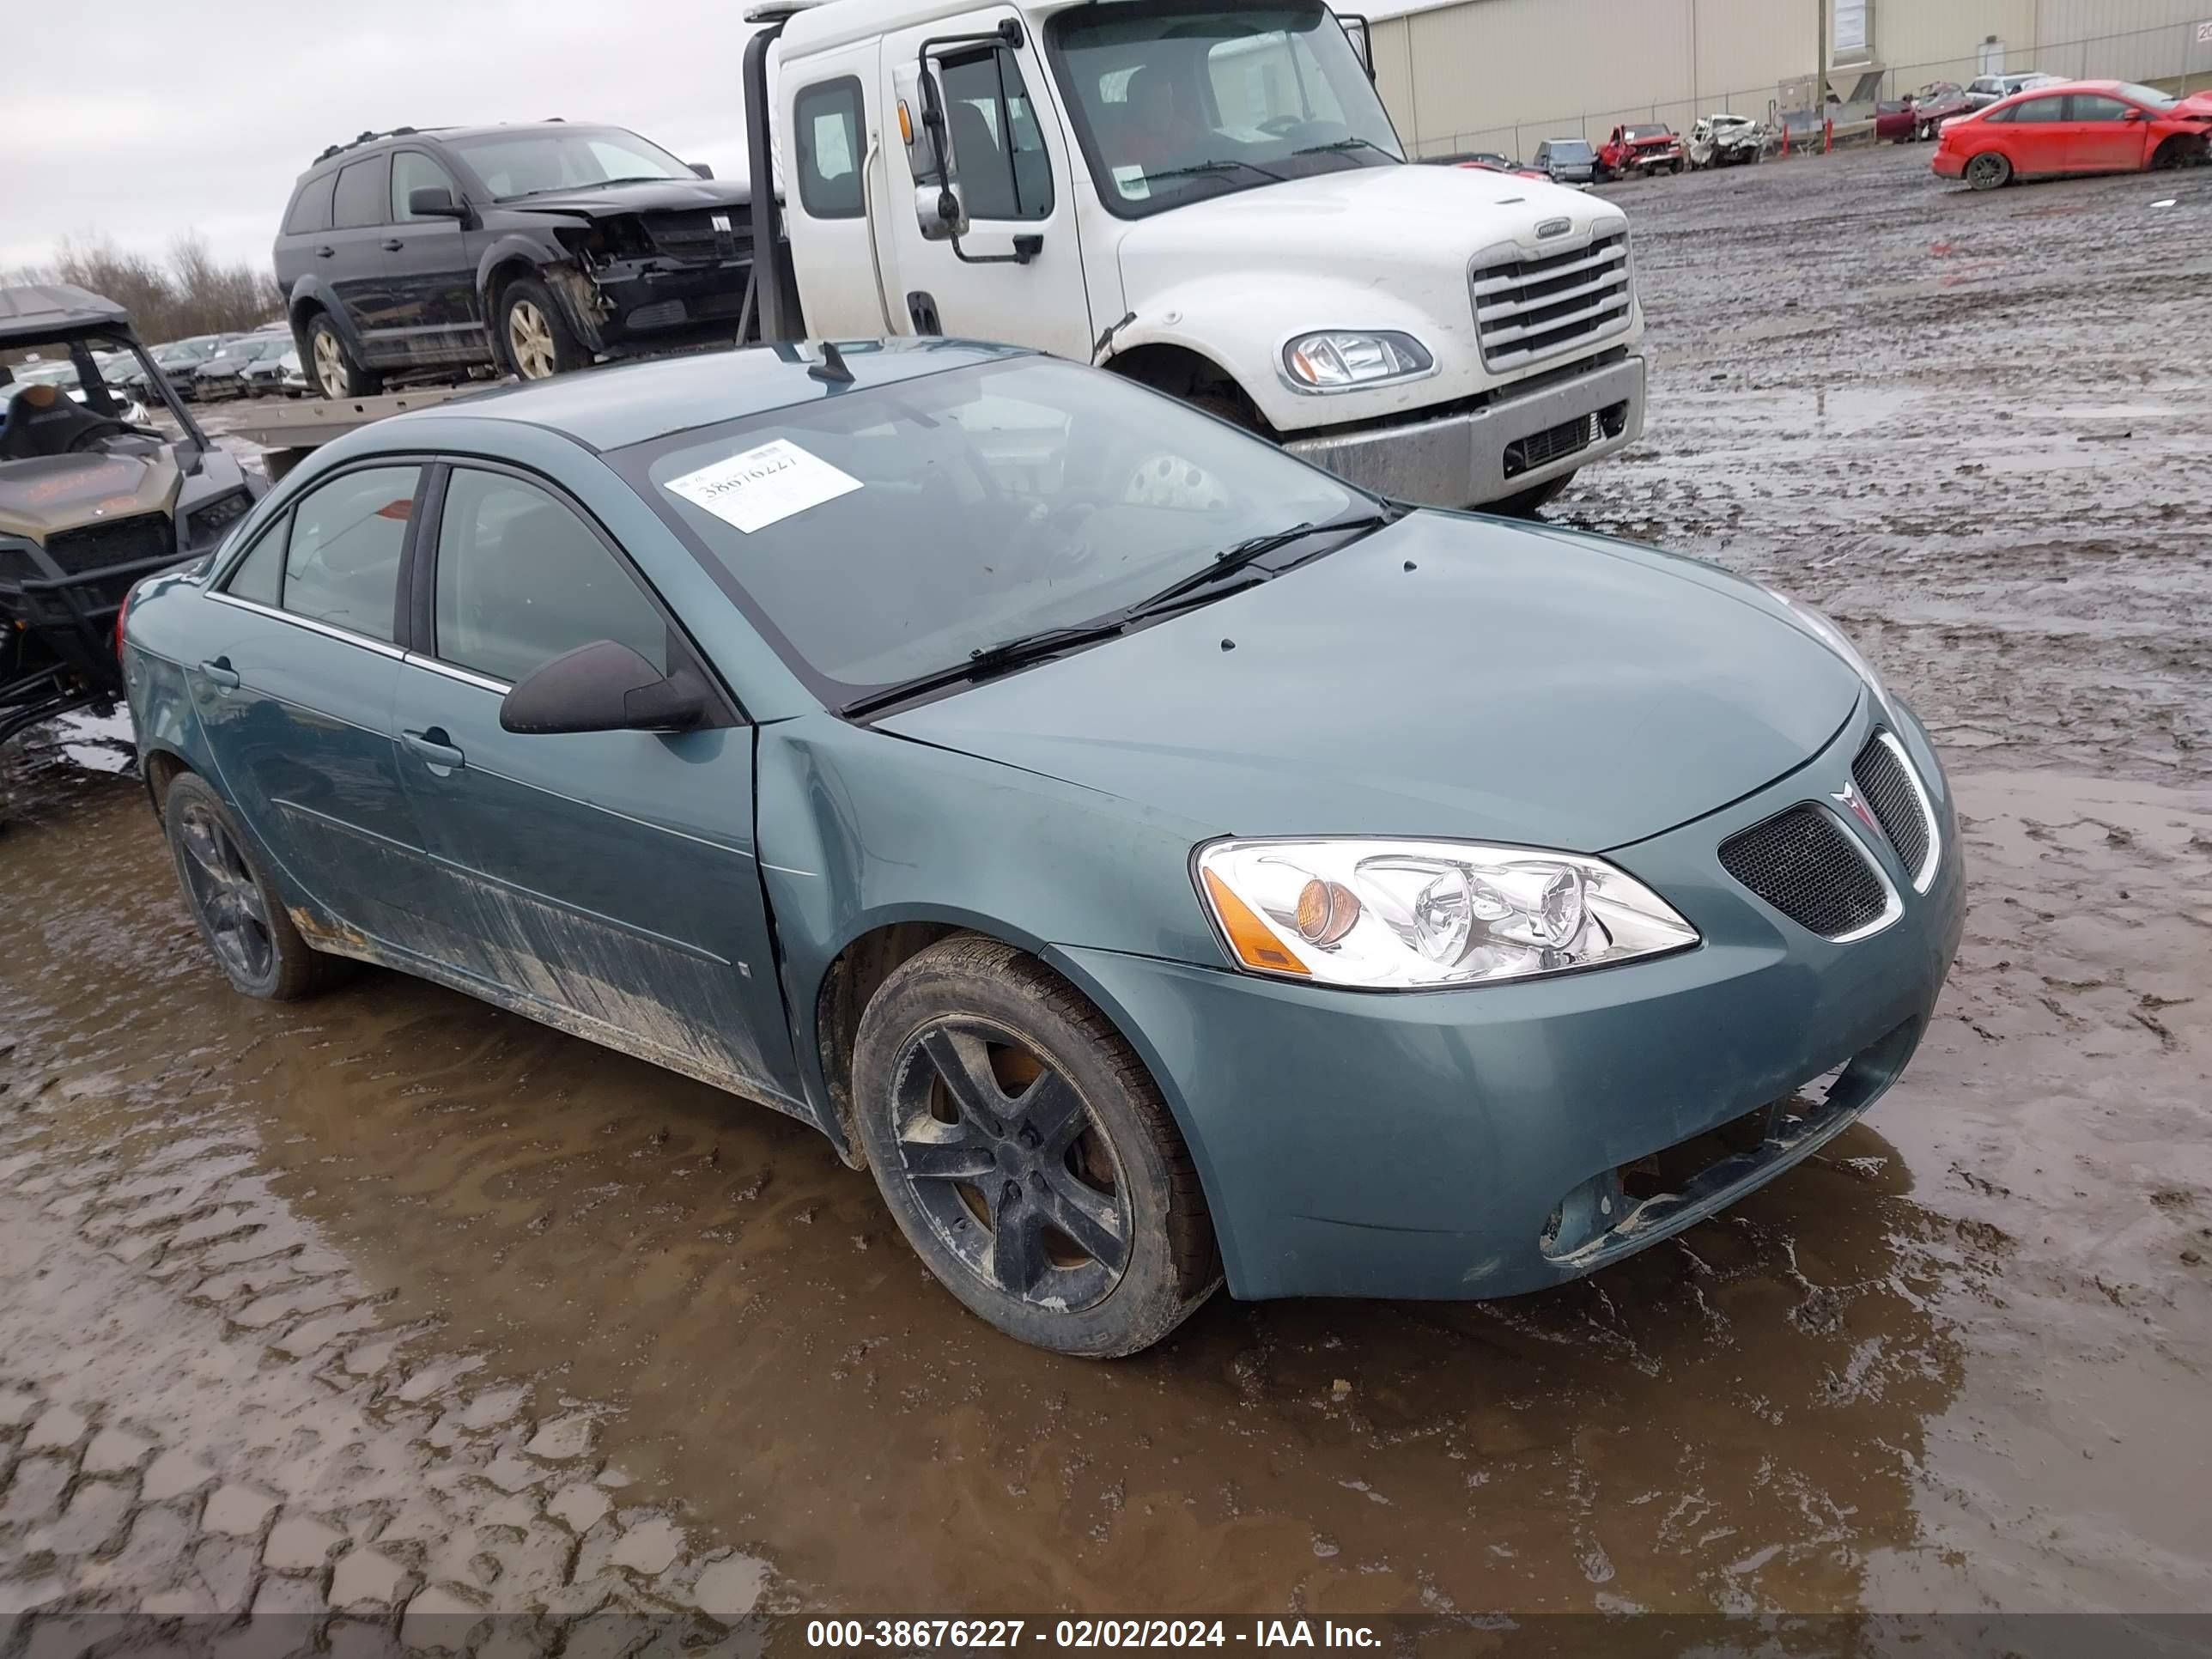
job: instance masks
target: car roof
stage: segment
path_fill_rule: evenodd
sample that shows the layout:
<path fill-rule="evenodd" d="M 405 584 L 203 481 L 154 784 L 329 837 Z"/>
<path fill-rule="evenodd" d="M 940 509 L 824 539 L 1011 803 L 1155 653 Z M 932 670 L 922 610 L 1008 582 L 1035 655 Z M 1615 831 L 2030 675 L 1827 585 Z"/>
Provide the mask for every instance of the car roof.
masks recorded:
<path fill-rule="evenodd" d="M 301 174 L 302 180 L 382 150 L 425 143 L 442 143 L 488 136 L 510 136 L 538 132 L 560 132 L 572 129 L 630 131 L 612 121 L 587 120 L 571 123 L 559 118 L 542 121 L 397 129 L 386 132 L 366 134 L 349 143 L 328 147 Z"/>
<path fill-rule="evenodd" d="M 54 283 L 0 287 L 0 342 L 14 339 L 30 340 L 54 338 L 58 334 L 87 329 L 129 327 L 129 315 L 122 305 L 71 284 Z"/>
<path fill-rule="evenodd" d="M 783 343 L 590 369 L 538 382 L 509 385 L 378 421 L 374 429 L 403 448 L 410 422 L 459 417 L 532 425 L 559 432 L 597 451 L 614 450 L 674 433 L 981 362 L 1035 354 L 1017 348 L 964 340 L 908 337 L 835 343 L 852 376 L 850 384 L 820 379 L 809 371 L 822 362 L 822 348 L 815 343 Z"/>

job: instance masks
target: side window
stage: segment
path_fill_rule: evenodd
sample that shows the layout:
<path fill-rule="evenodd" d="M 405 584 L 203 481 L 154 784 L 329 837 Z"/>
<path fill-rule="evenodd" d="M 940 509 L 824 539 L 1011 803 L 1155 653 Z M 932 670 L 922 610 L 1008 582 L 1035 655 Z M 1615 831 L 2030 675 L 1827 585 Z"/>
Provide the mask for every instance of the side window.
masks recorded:
<path fill-rule="evenodd" d="M 1049 157 L 1016 57 L 1003 47 L 943 62 L 939 83 L 954 155 L 953 177 L 961 185 L 967 215 L 975 220 L 1041 220 L 1049 216 L 1054 204 Z"/>
<path fill-rule="evenodd" d="M 299 189 L 285 220 L 283 229 L 285 234 L 300 234 L 331 228 L 334 173 L 307 182 Z"/>
<path fill-rule="evenodd" d="M 446 662 L 513 684 L 557 655 L 596 640 L 611 639 L 631 647 L 665 674 L 671 667 L 667 626 L 643 592 L 596 532 L 568 508 L 541 489 L 503 475 L 457 467 L 449 477 L 437 541 L 434 613 L 437 656 Z"/>
<path fill-rule="evenodd" d="M 862 88 L 857 78 L 848 76 L 809 87 L 799 93 L 794 102 L 799 193 L 804 211 L 816 218 L 859 218 L 863 213 L 863 187 L 859 168 L 864 155 Z"/>
<path fill-rule="evenodd" d="M 447 172 L 429 155 L 421 151 L 402 150 L 393 153 L 392 162 L 390 223 L 416 222 L 417 216 L 407 207 L 413 191 L 419 188 L 443 187 L 457 203 L 461 195 Z"/>
<path fill-rule="evenodd" d="M 2131 106 L 2114 98 L 2094 94 L 2077 94 L 2070 95 L 2069 119 L 2079 122 L 2119 122 L 2124 119 Z"/>
<path fill-rule="evenodd" d="M 2014 106 L 2007 106 L 1992 110 L 1982 118 L 1985 123 L 2010 124 L 2014 118 Z"/>
<path fill-rule="evenodd" d="M 290 523 L 289 514 L 264 532 L 231 574 L 223 591 L 237 597 L 273 607 L 279 605 L 285 548 Z"/>
<path fill-rule="evenodd" d="M 2047 97 L 2029 100 L 2013 107 L 2014 120 L 2021 124 L 2055 123 L 2064 120 L 2066 100 L 2063 97 Z"/>
<path fill-rule="evenodd" d="M 386 641 L 392 640 L 398 571 L 419 477 L 418 467 L 377 467 L 344 474 L 307 494 L 294 507 L 285 561 L 281 604 L 286 611 Z"/>
<path fill-rule="evenodd" d="M 390 164 L 388 155 L 379 155 L 343 167 L 337 174 L 334 195 L 332 224 L 335 228 L 372 227 L 385 224 L 388 202 L 387 179 Z"/>

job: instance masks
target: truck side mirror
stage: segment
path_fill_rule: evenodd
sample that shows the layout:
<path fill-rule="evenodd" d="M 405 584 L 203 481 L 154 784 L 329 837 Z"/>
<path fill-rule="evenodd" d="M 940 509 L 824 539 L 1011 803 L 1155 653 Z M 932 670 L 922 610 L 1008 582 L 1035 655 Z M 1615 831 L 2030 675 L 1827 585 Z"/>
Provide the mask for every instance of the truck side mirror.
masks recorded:
<path fill-rule="evenodd" d="M 956 181 L 942 186 L 923 183 L 915 186 L 915 207 L 921 234 L 926 240 L 951 240 L 967 234 L 969 228 L 960 185 Z"/>

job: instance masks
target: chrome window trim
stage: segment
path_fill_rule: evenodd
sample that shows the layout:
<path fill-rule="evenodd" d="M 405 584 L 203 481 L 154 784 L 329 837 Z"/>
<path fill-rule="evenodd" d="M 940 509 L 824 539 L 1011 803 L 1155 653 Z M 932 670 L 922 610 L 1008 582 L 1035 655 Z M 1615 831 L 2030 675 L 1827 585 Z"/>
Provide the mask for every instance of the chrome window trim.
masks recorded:
<path fill-rule="evenodd" d="M 207 591 L 208 599 L 251 612 L 287 623 L 295 626 L 346 643 L 360 646 L 396 660 L 404 660 L 407 653 L 395 643 L 361 634 L 319 620 L 242 598 L 219 588 Z"/>
<path fill-rule="evenodd" d="M 477 688 L 504 696 L 513 689 L 511 684 L 415 652 L 402 653 L 402 659 L 409 665 L 420 668 Z"/>
<path fill-rule="evenodd" d="M 1877 731 L 1875 738 L 1893 753 L 1910 781 L 1923 818 L 1929 845 L 1919 866 L 1909 878 L 1913 891 L 1924 895 L 1931 885 L 1940 863 L 1942 842 L 1937 817 L 1923 782 L 1902 743 L 1893 732 L 1884 727 Z"/>

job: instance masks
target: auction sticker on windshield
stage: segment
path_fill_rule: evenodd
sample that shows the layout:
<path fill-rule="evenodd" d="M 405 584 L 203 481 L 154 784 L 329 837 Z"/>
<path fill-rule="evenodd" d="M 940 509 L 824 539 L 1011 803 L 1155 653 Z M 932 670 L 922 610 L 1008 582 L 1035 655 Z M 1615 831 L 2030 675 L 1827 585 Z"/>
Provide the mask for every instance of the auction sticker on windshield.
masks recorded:
<path fill-rule="evenodd" d="M 861 482 L 786 440 L 777 439 L 672 480 L 663 487 L 748 533 L 861 488 Z"/>

